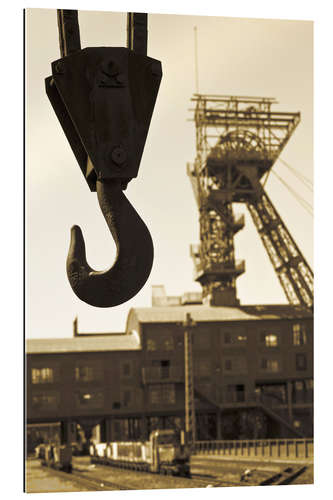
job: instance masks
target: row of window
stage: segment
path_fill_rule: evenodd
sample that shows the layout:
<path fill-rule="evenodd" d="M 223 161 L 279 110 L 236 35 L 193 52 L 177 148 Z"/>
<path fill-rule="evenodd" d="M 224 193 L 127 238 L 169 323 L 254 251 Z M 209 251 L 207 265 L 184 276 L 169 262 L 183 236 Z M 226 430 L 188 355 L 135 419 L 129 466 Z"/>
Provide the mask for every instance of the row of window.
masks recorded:
<path fill-rule="evenodd" d="M 255 389 L 255 400 L 263 402 L 265 404 L 273 405 L 286 404 L 288 397 L 287 383 L 283 383 L 281 384 L 265 384 L 257 385 Z M 290 398 L 292 403 L 311 403 L 313 400 L 313 379 L 306 379 L 304 380 L 297 380 L 290 382 L 291 386 Z M 252 399 L 250 394 L 246 394 L 246 389 L 244 384 L 228 384 L 226 387 L 220 388 L 218 398 L 220 403 L 224 402 L 228 403 L 243 402 L 247 399 Z"/>
<path fill-rule="evenodd" d="M 147 351 L 172 351 L 175 347 L 175 341 L 173 336 L 163 334 L 148 338 L 146 344 Z M 222 338 L 224 345 L 235 345 L 239 346 L 246 345 L 248 338 L 247 334 L 241 334 L 233 332 L 224 332 Z M 307 344 L 307 335 L 305 326 L 299 323 L 293 324 L 292 341 L 294 346 L 302 346 Z M 280 337 L 277 333 L 261 332 L 259 338 L 260 344 L 266 347 L 277 347 L 280 343 Z M 206 349 L 210 348 L 211 337 L 203 333 L 199 335 L 193 335 L 193 344 L 194 348 L 202 349 Z M 182 342 L 179 340 L 179 346 L 182 346 Z"/>
<path fill-rule="evenodd" d="M 105 403 L 105 396 L 103 391 L 75 391 L 73 395 L 74 402 L 76 409 L 99 409 L 104 407 Z M 176 402 L 176 395 L 175 384 L 156 384 L 149 386 L 149 400 L 152 405 L 175 404 Z M 58 408 L 60 403 L 60 393 L 55 392 L 50 394 L 38 394 L 32 395 L 32 406 L 34 410 L 40 410 L 45 409 L 54 410 Z M 120 401 L 114 401 L 111 408 L 116 409 L 136 407 L 140 402 L 141 394 L 136 391 L 128 390 L 121 391 Z"/>
<path fill-rule="evenodd" d="M 31 372 L 32 384 L 49 383 L 53 383 L 54 381 L 54 369 L 52 368 L 32 368 Z"/>
<path fill-rule="evenodd" d="M 255 391 L 255 398 L 265 403 L 285 404 L 287 401 L 287 383 L 280 384 L 267 384 L 257 385 Z M 148 393 L 149 401 L 151 405 L 159 406 L 176 404 L 176 389 L 175 384 L 154 384 L 149 386 Z M 76 391 L 74 394 L 74 400 L 76 408 L 81 409 L 103 409 L 105 402 L 105 397 L 103 391 L 94 391 L 90 392 Z M 293 403 L 312 402 L 313 379 L 306 379 L 304 380 L 296 380 L 291 382 L 291 398 Z M 229 384 L 219 390 L 219 398 L 220 402 L 243 402 L 246 398 L 245 384 Z M 35 410 L 54 410 L 59 407 L 60 399 L 60 393 L 32 395 L 32 405 Z M 121 392 L 121 400 L 112 404 L 113 409 L 128 408 L 135 407 L 139 404 L 137 391 L 126 390 Z M 208 395 L 211 390 L 211 384 L 206 383 L 198 386 L 199 392 Z"/>
<path fill-rule="evenodd" d="M 159 379 L 165 379 L 174 378 L 183 379 L 182 368 L 180 365 L 171 366 L 170 360 L 152 360 L 152 367 L 145 367 L 143 370 L 143 375 L 144 379 L 149 381 Z M 243 356 L 232 356 L 234 357 L 223 358 L 222 370 L 225 374 L 234 375 L 243 375 L 248 373 L 248 360 Z M 212 375 L 213 369 L 210 359 L 207 358 L 203 359 L 194 359 L 194 376 L 201 378 L 209 377 Z M 282 360 L 274 358 L 260 358 L 258 368 L 261 371 L 276 373 L 282 371 Z M 306 370 L 307 366 L 307 359 L 304 353 L 297 353 L 295 359 L 295 366 L 296 370 Z M 220 372 L 220 367 L 215 370 Z"/>
<path fill-rule="evenodd" d="M 247 359 L 243 356 L 223 358 L 223 371 L 232 374 L 246 374 L 248 370 Z M 32 368 L 31 373 L 33 384 L 55 383 L 55 369 L 46 367 L 40 368 Z M 96 377 L 96 371 L 94 367 L 90 366 L 75 367 L 75 382 L 92 382 L 100 379 L 100 377 Z M 212 365 L 210 359 L 199 359 L 194 361 L 194 375 L 198 377 L 209 377 L 212 372 Z M 259 369 L 267 372 L 278 373 L 282 368 L 282 364 L 280 359 L 268 358 L 261 358 L 259 362 Z M 158 367 L 161 378 L 169 378 L 171 368 L 170 364 L 170 360 L 153 360 L 152 367 Z M 295 359 L 295 366 L 298 371 L 307 369 L 307 359 L 305 354 L 301 353 L 297 353 Z M 123 364 L 123 375 L 130 375 L 130 371 L 129 364 Z"/>
<path fill-rule="evenodd" d="M 103 376 L 103 373 L 100 366 L 94 365 L 82 365 L 74 367 L 74 376 L 75 382 L 92 382 L 102 380 Z M 36 367 L 31 369 L 31 376 L 32 384 L 55 383 L 57 376 L 57 369 L 48 367 Z M 133 372 L 132 365 L 130 362 L 124 362 L 121 367 L 121 377 L 128 377 L 132 376 Z"/>
<path fill-rule="evenodd" d="M 223 371 L 230 374 L 245 374 L 249 371 L 246 357 L 233 357 L 223 359 Z M 282 370 L 282 362 L 280 359 L 268 358 L 261 358 L 259 361 L 259 369 L 266 372 L 277 373 Z M 211 363 L 207 360 L 199 360 L 194 362 L 194 374 L 200 377 L 211 376 Z M 302 353 L 297 353 L 295 359 L 295 367 L 297 371 L 307 370 L 307 360 L 306 355 Z"/>
<path fill-rule="evenodd" d="M 75 391 L 73 396 L 75 407 L 79 409 L 96 409 L 103 408 L 105 403 L 104 391 Z M 45 394 L 34 394 L 32 397 L 32 406 L 35 410 L 42 409 L 55 409 L 59 407 L 60 399 L 60 393 Z M 125 390 L 121 392 L 120 401 L 115 401 L 112 405 L 113 409 L 127 408 L 137 406 L 140 402 L 140 393 L 129 390 Z"/>

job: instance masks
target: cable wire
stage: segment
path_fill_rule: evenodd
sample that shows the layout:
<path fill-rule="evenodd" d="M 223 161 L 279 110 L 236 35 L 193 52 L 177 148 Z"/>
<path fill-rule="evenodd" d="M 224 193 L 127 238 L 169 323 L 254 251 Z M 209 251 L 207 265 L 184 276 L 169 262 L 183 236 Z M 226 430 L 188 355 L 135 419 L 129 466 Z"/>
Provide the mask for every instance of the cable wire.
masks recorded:
<path fill-rule="evenodd" d="M 313 184 L 311 180 L 309 179 L 303 174 L 296 169 L 294 168 L 286 162 L 286 161 L 279 157 L 280 162 L 288 168 L 309 190 L 313 191 Z"/>
<path fill-rule="evenodd" d="M 272 171 L 272 172 L 280 181 L 293 195 L 296 199 L 311 216 L 313 216 L 313 209 L 310 203 L 308 202 L 303 198 L 292 188 L 289 185 L 286 181 L 273 170 Z"/>

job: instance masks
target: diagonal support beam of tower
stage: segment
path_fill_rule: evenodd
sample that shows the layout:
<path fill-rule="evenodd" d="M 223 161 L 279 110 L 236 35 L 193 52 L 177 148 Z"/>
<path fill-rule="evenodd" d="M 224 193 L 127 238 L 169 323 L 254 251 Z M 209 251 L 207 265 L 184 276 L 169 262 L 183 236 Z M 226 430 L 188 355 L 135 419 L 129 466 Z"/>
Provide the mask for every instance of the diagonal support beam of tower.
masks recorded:
<path fill-rule="evenodd" d="M 285 293 L 290 303 L 309 307 L 313 306 L 313 273 L 262 186 L 260 180 L 272 167 L 300 121 L 300 113 L 276 112 L 271 109 L 276 100 L 272 98 L 252 97 L 243 97 L 195 94 L 193 100 L 196 105 L 194 110 L 194 119 L 196 127 L 196 146 L 197 154 L 194 164 L 188 164 L 187 169 L 199 209 L 200 231 L 200 245 L 191 245 L 191 252 L 195 266 L 195 279 L 201 283 L 203 290 L 203 300 L 211 305 L 237 305 L 236 280 L 245 270 L 244 261 L 235 261 L 234 234 L 244 227 L 244 217 L 234 217 L 232 202 L 241 202 L 247 206 Z"/>
<path fill-rule="evenodd" d="M 248 208 L 275 271 L 290 303 L 295 305 L 302 304 L 312 308 L 313 302 L 313 275 L 312 271 L 282 220 L 264 190 L 259 190 L 259 194 L 258 198 L 248 202 Z"/>

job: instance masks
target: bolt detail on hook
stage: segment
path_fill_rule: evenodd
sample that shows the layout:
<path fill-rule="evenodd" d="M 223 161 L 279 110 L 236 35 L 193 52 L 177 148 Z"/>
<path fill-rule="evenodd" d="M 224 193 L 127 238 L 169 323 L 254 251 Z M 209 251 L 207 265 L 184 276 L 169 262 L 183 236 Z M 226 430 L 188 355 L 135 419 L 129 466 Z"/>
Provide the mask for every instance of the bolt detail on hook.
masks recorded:
<path fill-rule="evenodd" d="M 125 302 L 137 294 L 149 277 L 153 261 L 153 243 L 148 229 L 123 192 L 129 182 L 137 176 L 162 75 L 161 62 L 146 56 L 147 14 L 128 14 L 128 47 L 97 47 L 81 49 L 77 11 L 58 11 L 61 54 L 62 58 L 52 63 L 52 75 L 45 80 L 46 92 L 91 192 L 96 192 L 100 207 L 117 248 L 117 255 L 114 263 L 107 271 L 96 271 L 87 264 L 85 246 L 81 229 L 76 225 L 72 227 L 69 253 L 67 259 L 67 276 L 73 291 L 83 302 L 96 307 L 112 307 Z"/>

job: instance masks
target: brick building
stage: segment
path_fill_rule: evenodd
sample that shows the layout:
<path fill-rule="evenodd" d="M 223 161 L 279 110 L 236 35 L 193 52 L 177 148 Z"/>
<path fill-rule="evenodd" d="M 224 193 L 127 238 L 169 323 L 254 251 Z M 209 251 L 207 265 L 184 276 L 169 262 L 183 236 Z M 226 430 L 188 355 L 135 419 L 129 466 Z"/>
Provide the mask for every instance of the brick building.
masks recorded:
<path fill-rule="evenodd" d="M 32 424 L 60 421 L 70 430 L 73 423 L 79 423 L 89 438 L 93 429 L 97 424 L 102 439 L 114 440 L 145 439 L 152 429 L 170 427 L 184 428 L 184 320 L 188 312 L 196 323 L 193 329 L 193 354 L 197 439 L 225 439 L 286 437 L 295 435 L 312 436 L 313 410 L 313 320 L 312 313 L 296 306 L 284 305 L 217 307 L 185 303 L 189 301 L 163 297 L 154 301 L 152 308 L 134 308 L 129 311 L 125 334 L 80 334 L 74 321 L 74 338 L 58 339 L 27 339 L 27 423 Z"/>

